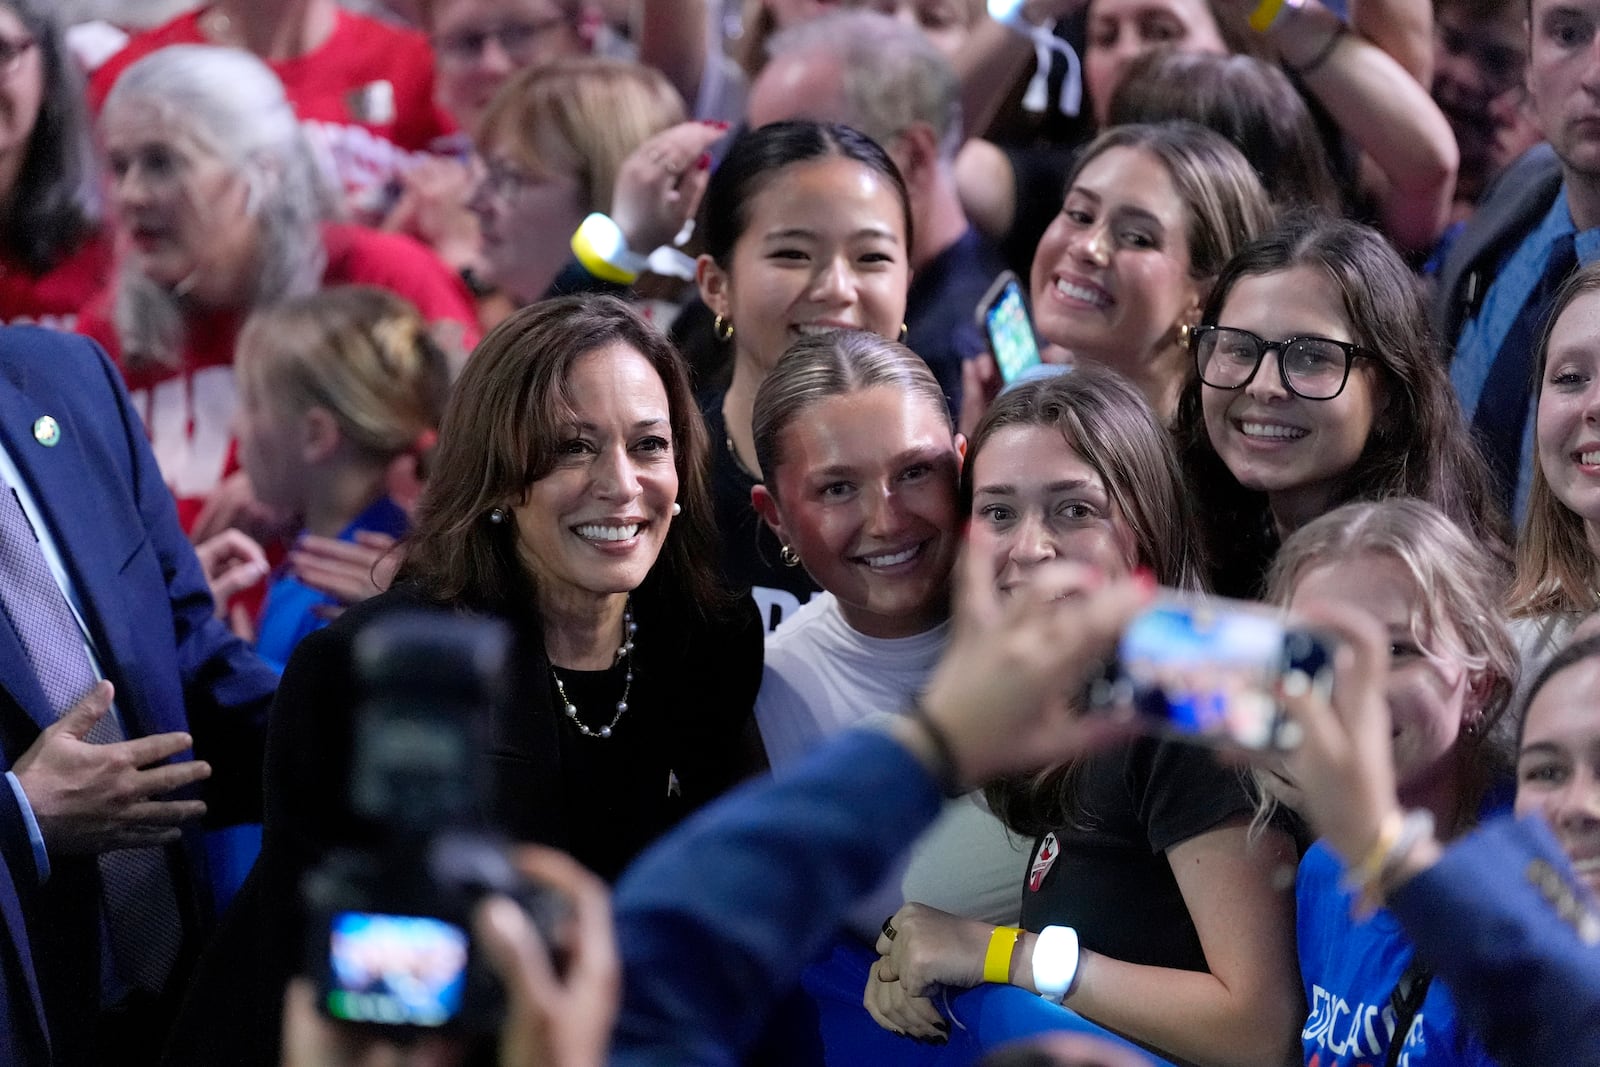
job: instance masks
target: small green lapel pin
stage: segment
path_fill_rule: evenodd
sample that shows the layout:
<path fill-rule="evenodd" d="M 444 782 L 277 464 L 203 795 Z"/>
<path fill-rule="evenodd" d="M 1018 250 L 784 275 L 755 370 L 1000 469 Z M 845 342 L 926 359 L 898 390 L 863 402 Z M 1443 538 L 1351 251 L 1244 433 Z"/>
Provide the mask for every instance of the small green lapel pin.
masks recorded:
<path fill-rule="evenodd" d="M 58 444 L 61 438 L 61 431 L 58 422 L 51 416 L 45 415 L 38 418 L 33 425 L 33 435 L 38 443 L 47 447 L 52 447 Z"/>

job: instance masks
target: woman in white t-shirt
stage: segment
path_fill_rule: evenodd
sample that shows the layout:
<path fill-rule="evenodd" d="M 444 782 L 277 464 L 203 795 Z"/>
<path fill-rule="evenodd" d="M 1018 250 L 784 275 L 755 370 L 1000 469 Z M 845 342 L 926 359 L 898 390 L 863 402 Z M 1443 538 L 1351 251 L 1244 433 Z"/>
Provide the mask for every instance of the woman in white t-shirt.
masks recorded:
<path fill-rule="evenodd" d="M 827 737 L 860 722 L 899 712 L 923 685 L 947 640 L 950 574 L 960 541 L 961 519 L 958 486 L 964 439 L 954 432 L 944 394 L 925 362 L 905 346 L 865 331 L 840 331 L 802 338 L 785 353 L 759 390 L 753 409 L 754 448 L 767 480 L 753 490 L 753 505 L 779 538 L 785 564 L 804 567 L 823 590 L 768 636 L 764 677 L 755 712 L 770 761 L 780 772 Z M 908 882 L 895 878 L 858 910 L 857 932 L 869 938 L 904 899 L 935 899 L 957 913 L 1014 920 L 1017 912 L 1016 878 L 1026 856 L 975 794 L 951 802 L 944 816 L 911 854 Z"/>

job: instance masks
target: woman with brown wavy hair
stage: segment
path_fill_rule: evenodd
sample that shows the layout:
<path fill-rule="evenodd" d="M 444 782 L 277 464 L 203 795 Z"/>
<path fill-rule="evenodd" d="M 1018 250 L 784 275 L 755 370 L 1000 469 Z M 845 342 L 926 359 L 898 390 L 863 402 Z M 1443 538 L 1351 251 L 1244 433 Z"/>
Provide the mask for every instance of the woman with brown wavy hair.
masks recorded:
<path fill-rule="evenodd" d="M 1372 228 L 1317 212 L 1294 212 L 1231 258 L 1215 283 L 1191 342 L 1191 377 L 1180 400 L 1177 428 L 1187 479 L 1205 505 L 1202 515 L 1216 590 L 1227 595 L 1257 597 L 1277 546 L 1300 527 L 1344 503 L 1411 495 L 1434 505 L 1498 556 L 1505 557 L 1505 521 L 1490 490 L 1489 469 L 1467 429 L 1428 325 L 1417 281 L 1393 247 Z"/>
<path fill-rule="evenodd" d="M 299 964 L 304 938 L 300 879 L 334 847 L 371 843 L 377 830 L 354 812 L 347 794 L 362 699 L 355 662 L 358 639 L 385 618 L 419 612 L 500 620 L 513 636 L 507 697 L 486 726 L 475 761 L 483 777 L 481 815 L 486 827 L 512 839 L 559 846 L 609 881 L 649 843 L 753 769 L 753 704 L 761 673 L 761 632 L 752 606 L 723 595 L 713 568 L 717 555 L 706 476 L 707 442 L 680 355 L 640 314 L 613 297 L 547 301 L 515 313 L 483 341 L 452 391 L 407 553 L 394 588 L 351 609 L 298 646 L 283 675 L 270 729 L 263 852 L 223 937 L 235 951 L 261 937 L 246 970 L 261 977 L 255 1010 L 276 1014 L 283 983 Z"/>

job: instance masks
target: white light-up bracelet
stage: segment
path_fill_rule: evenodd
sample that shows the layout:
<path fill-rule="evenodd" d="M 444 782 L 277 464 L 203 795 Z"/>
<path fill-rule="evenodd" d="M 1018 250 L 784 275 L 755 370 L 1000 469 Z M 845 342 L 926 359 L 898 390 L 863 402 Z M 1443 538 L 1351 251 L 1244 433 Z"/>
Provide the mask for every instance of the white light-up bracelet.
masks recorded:
<path fill-rule="evenodd" d="M 586 217 L 572 237 L 571 249 L 585 268 L 596 277 L 624 285 L 631 285 L 648 266 L 647 257 L 631 251 L 619 226 L 608 215 L 596 212 Z"/>
<path fill-rule="evenodd" d="M 1081 952 L 1078 935 L 1074 928 L 1063 926 L 1048 926 L 1037 935 L 1032 954 L 1032 974 L 1034 986 L 1042 997 L 1059 1004 L 1071 991 L 1077 976 Z"/>

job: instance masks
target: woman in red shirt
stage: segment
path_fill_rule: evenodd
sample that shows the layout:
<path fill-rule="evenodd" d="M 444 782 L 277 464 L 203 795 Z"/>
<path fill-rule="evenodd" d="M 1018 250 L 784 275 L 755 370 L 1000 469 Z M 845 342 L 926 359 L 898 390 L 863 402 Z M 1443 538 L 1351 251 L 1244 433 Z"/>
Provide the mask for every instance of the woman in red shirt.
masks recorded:
<path fill-rule="evenodd" d="M 354 283 L 384 287 L 413 302 L 448 349 L 463 355 L 478 340 L 474 305 L 463 284 L 430 250 L 408 238 L 335 222 L 337 198 L 327 187 L 277 76 L 259 59 L 236 50 L 180 45 L 160 50 L 127 68 L 108 97 L 99 122 L 110 174 L 110 196 L 118 248 L 118 277 L 86 313 L 80 328 L 106 346 L 122 368 L 167 479 L 190 523 L 233 466 L 230 423 L 237 407 L 232 357 L 239 327 L 253 310 L 330 285 Z M 249 498 L 248 487 L 234 480 L 206 530 L 240 514 Z"/>

